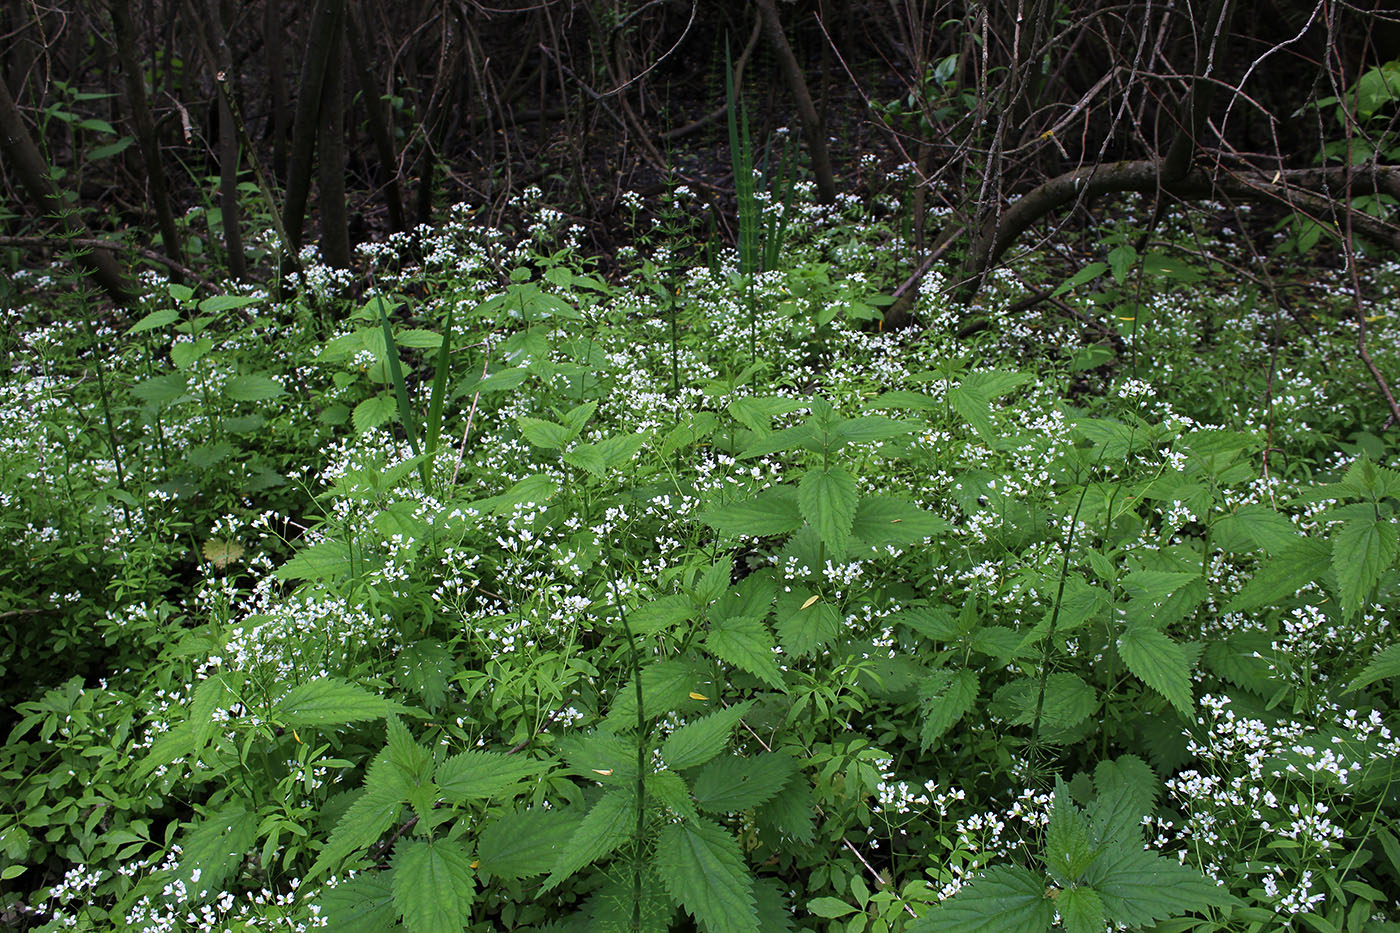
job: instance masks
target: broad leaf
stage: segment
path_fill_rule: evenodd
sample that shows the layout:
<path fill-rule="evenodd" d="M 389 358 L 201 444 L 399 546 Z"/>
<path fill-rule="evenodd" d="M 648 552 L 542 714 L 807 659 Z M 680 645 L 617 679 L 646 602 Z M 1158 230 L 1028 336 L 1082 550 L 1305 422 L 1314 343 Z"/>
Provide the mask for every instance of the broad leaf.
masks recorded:
<path fill-rule="evenodd" d="M 853 517 L 851 536 L 867 546 L 879 548 L 917 544 L 948 531 L 951 526 L 943 518 L 901 500 L 879 496 L 867 496 L 860 500 Z"/>
<path fill-rule="evenodd" d="M 1400 546 L 1400 526 L 1393 520 L 1370 516 L 1349 521 L 1331 537 L 1333 547 L 1332 562 L 1340 587 L 1340 599 L 1342 607 L 1347 613 L 1354 613 L 1361 608 L 1383 572 L 1393 564 Z"/>
<path fill-rule="evenodd" d="M 329 922 L 329 928 L 341 933 L 382 933 L 398 928 L 399 912 L 394 908 L 391 874 L 388 870 L 358 873 L 354 878 L 343 879 L 333 888 L 324 889 L 317 900 L 322 908 L 321 915 Z"/>
<path fill-rule="evenodd" d="M 409 781 L 399 768 L 389 762 L 386 750 L 377 756 L 367 771 L 364 790 L 339 819 L 328 841 L 318 855 L 305 880 L 312 881 L 328 870 L 336 868 L 350 855 L 376 842 L 398 817 L 410 789 Z"/>
<path fill-rule="evenodd" d="M 594 804 L 570 836 L 567 843 L 558 854 L 541 891 L 552 890 L 583 867 L 611 853 L 632 837 L 636 816 L 636 793 L 629 788 L 619 788 L 608 792 Z"/>
<path fill-rule="evenodd" d="M 921 718 L 920 739 L 921 747 L 927 751 L 972 708 L 979 690 L 978 676 L 975 671 L 968 669 L 954 671 L 939 669 L 930 671 L 919 685 L 920 714 Z"/>
<path fill-rule="evenodd" d="M 798 499 L 802 514 L 813 527 L 829 549 L 832 560 L 842 560 L 845 556 L 859 495 L 854 477 L 842 467 L 810 468 L 800 479 Z"/>
<path fill-rule="evenodd" d="M 708 511 L 700 516 L 701 520 L 722 534 L 754 536 L 785 535 L 797 530 L 803 524 L 803 516 L 798 504 L 797 490 L 790 486 L 775 486 L 747 500 Z"/>
<path fill-rule="evenodd" d="M 357 404 L 352 414 L 352 423 L 357 433 L 363 434 L 388 422 L 393 416 L 396 410 L 396 401 L 387 395 L 376 395 L 364 400 Z"/>
<path fill-rule="evenodd" d="M 224 883 L 242 863 L 254 845 L 258 821 L 256 814 L 240 804 L 235 803 L 225 807 L 197 823 L 180 838 L 180 860 L 173 877 L 184 884 L 188 902 L 201 903 L 219 895 L 224 889 Z"/>
<path fill-rule="evenodd" d="M 745 701 L 686 724 L 671 734 L 661 746 L 661 754 L 668 767 L 674 770 L 683 770 L 703 764 L 722 752 L 729 742 L 731 731 L 752 705 L 752 701 Z"/>
<path fill-rule="evenodd" d="M 668 892 L 697 922 L 706 933 L 745 933 L 759 929 L 753 892 L 753 877 L 745 866 L 738 842 L 726 829 L 708 820 L 701 819 L 684 823 L 672 823 L 663 828 L 658 837 L 656 851 L 656 868 Z"/>
<path fill-rule="evenodd" d="M 229 380 L 225 388 L 226 396 L 235 401 L 259 401 L 273 399 L 285 394 L 285 389 L 270 377 L 260 374 L 238 375 Z"/>
<path fill-rule="evenodd" d="M 1400 676 L 1400 644 L 1393 644 L 1371 659 L 1359 677 L 1348 687 L 1348 692 L 1361 689 L 1379 680 Z"/>
<path fill-rule="evenodd" d="M 566 426 L 534 418 L 520 417 L 517 422 L 522 434 L 528 442 L 537 447 L 545 449 L 560 449 L 573 438 L 574 434 Z"/>
<path fill-rule="evenodd" d="M 739 616 L 725 619 L 713 624 L 705 639 L 705 647 L 714 656 L 752 674 L 776 689 L 787 690 L 775 653 L 776 642 L 761 618 Z"/>
<path fill-rule="evenodd" d="M 543 763 L 522 756 L 475 750 L 470 750 L 448 758 L 437 767 L 434 779 L 444 798 L 451 802 L 486 799 L 495 796 L 525 778 L 536 774 L 544 767 Z"/>
<path fill-rule="evenodd" d="M 695 777 L 693 788 L 695 803 L 700 809 L 719 814 L 740 812 L 765 803 L 776 795 L 797 771 L 797 764 L 790 756 L 777 752 L 766 752 L 751 758 L 725 756 L 714 759 L 704 766 Z"/>
<path fill-rule="evenodd" d="M 1104 905 L 1098 893 L 1090 887 L 1078 886 L 1062 890 L 1056 902 L 1066 933 L 1103 933 L 1106 927 Z"/>
<path fill-rule="evenodd" d="M 403 916 L 405 927 L 413 933 L 461 933 L 470 917 L 469 908 L 475 893 L 475 874 L 471 867 L 471 859 L 460 841 L 446 839 L 409 839 L 397 843 L 392 868 L 392 887 L 395 906 Z"/>
<path fill-rule="evenodd" d="M 274 716 L 285 725 L 297 727 L 335 725 L 380 718 L 392 713 L 412 712 L 355 684 L 333 677 L 324 677 L 293 687 L 274 706 Z"/>
<path fill-rule="evenodd" d="M 992 869 L 970 883 L 951 898 L 943 902 L 907 927 L 908 933 L 1045 933 L 1051 926 L 1055 912 L 1055 903 L 1046 897 L 1046 878 L 1021 867 L 1001 866 Z"/>
<path fill-rule="evenodd" d="M 1192 717 L 1194 705 L 1191 687 L 1191 660 L 1183 647 L 1149 625 L 1130 623 L 1119 638 L 1117 644 L 1118 652 L 1128 669 L 1142 682 L 1163 696 L 1184 716 Z"/>
<path fill-rule="evenodd" d="M 1101 897 L 1107 919 L 1113 923 L 1142 926 L 1211 906 L 1223 907 L 1235 902 L 1234 898 L 1208 878 L 1170 858 L 1143 849 L 1138 845 L 1114 846 L 1098 858 L 1086 873 L 1085 880 Z"/>
<path fill-rule="evenodd" d="M 558 859 L 560 850 L 578 828 L 584 816 L 581 806 L 560 809 L 537 808 L 523 811 L 509 811 L 486 825 L 477 838 L 477 852 L 480 871 L 499 877 L 514 880 L 547 873 Z"/>

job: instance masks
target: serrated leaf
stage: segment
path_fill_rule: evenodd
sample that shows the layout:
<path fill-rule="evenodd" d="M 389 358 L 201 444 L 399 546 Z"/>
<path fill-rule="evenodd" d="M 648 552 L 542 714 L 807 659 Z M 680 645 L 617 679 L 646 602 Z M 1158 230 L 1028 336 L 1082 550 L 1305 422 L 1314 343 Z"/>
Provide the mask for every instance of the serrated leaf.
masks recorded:
<path fill-rule="evenodd" d="M 1046 677 L 1043 701 L 1039 706 L 1042 725 L 1051 730 L 1072 728 L 1091 716 L 1099 706 L 1096 691 L 1078 675 L 1070 672 L 1056 672 Z M 1035 719 L 1041 683 L 1038 676 L 1017 678 L 999 689 L 993 699 L 993 707 L 1004 711 L 1009 719 L 1019 725 L 1031 725 Z"/>
<path fill-rule="evenodd" d="M 390 397 L 386 395 L 376 395 L 364 400 L 357 404 L 352 413 L 351 419 L 356 432 L 362 434 L 387 423 L 394 415 L 396 408 L 396 402 Z"/>
<path fill-rule="evenodd" d="M 1191 687 L 1191 666 L 1189 657 L 1183 647 L 1149 625 L 1129 623 L 1117 641 L 1118 652 L 1128 669 L 1143 683 L 1166 698 L 1183 716 L 1192 717 L 1194 704 Z"/>
<path fill-rule="evenodd" d="M 753 877 L 744 863 L 738 843 L 728 831 L 709 820 L 702 819 L 685 823 L 674 823 L 662 828 L 657 841 L 656 868 L 668 893 L 692 916 L 706 933 L 757 933 L 759 928 L 753 892 Z"/>
<path fill-rule="evenodd" d="M 334 579 L 348 572 L 350 563 L 349 549 L 344 541 L 330 539 L 300 549 L 274 573 L 278 578 L 285 581 Z"/>
<path fill-rule="evenodd" d="M 674 771 L 664 770 L 645 775 L 644 785 L 649 800 L 654 800 L 677 816 L 686 819 L 697 819 L 699 815 L 696 804 L 692 798 L 690 789 L 683 777 Z"/>
<path fill-rule="evenodd" d="M 1125 754 L 1115 759 L 1100 761 L 1095 767 L 1093 780 L 1095 788 L 1101 797 L 1122 788 L 1127 792 L 1134 808 L 1139 815 L 1149 813 L 1162 788 L 1161 780 L 1153 769 L 1141 758 L 1135 755 Z"/>
<path fill-rule="evenodd" d="M 844 559 L 859 496 L 855 478 L 842 467 L 810 468 L 800 479 L 798 491 L 798 502 L 802 515 L 812 526 L 829 549 L 833 560 Z"/>
<path fill-rule="evenodd" d="M 1085 874 L 1085 880 L 1101 897 L 1107 919 L 1115 923 L 1142 926 L 1211 906 L 1224 908 L 1236 900 L 1213 882 L 1174 859 L 1144 850 L 1136 845 L 1124 845 L 1111 848 L 1097 859 Z"/>
<path fill-rule="evenodd" d="M 853 517 L 851 536 L 867 546 L 878 548 L 916 544 L 947 532 L 952 526 L 941 517 L 902 500 L 880 496 L 865 496 L 859 501 Z"/>
<path fill-rule="evenodd" d="M 558 449 L 563 447 L 574 437 L 574 433 L 564 426 L 553 422 L 521 416 L 516 421 L 525 439 L 534 446 L 544 449 Z"/>
<path fill-rule="evenodd" d="M 528 758 L 496 752 L 469 750 L 448 758 L 438 765 L 434 779 L 445 800 L 456 803 L 493 797 L 525 778 L 538 774 L 546 764 Z"/>
<path fill-rule="evenodd" d="M 810 782 L 802 779 L 795 779 L 790 781 L 770 800 L 757 811 L 756 818 L 761 825 L 766 826 L 802 845 L 810 844 L 815 837 L 815 825 L 816 803 Z"/>
<path fill-rule="evenodd" d="M 393 904 L 392 873 L 388 871 L 361 872 L 353 878 L 342 879 L 334 888 L 323 889 L 317 900 L 321 908 L 320 916 L 326 919 L 330 928 L 338 933 L 386 933 L 399 928 L 398 913 Z"/>
<path fill-rule="evenodd" d="M 704 766 L 694 778 L 693 793 L 697 807 L 712 813 L 736 813 L 761 805 L 776 796 L 797 771 L 797 762 L 787 755 L 777 752 L 766 752 L 750 758 L 725 756 L 714 759 Z"/>
<path fill-rule="evenodd" d="M 1354 613 L 1361 608 L 1383 572 L 1393 564 L 1400 547 L 1400 527 L 1394 520 L 1369 517 L 1346 522 L 1339 532 L 1332 534 L 1332 563 L 1340 588 L 1339 596 L 1342 607 L 1347 613 Z"/>
<path fill-rule="evenodd" d="M 651 663 L 642 668 L 643 711 L 648 719 L 660 717 L 682 705 L 706 676 L 696 661 L 681 656 Z M 630 730 L 636 728 L 636 697 L 635 682 L 630 679 L 616 694 L 607 717 L 608 725 L 617 730 Z"/>
<path fill-rule="evenodd" d="M 1226 613 L 1242 612 L 1261 607 L 1275 605 L 1294 596 L 1297 591 L 1320 577 L 1331 556 L 1331 550 L 1327 542 L 1309 538 L 1301 538 L 1292 547 L 1264 562 L 1245 586 L 1225 608 Z"/>
<path fill-rule="evenodd" d="M 1104 905 L 1098 893 L 1091 888 L 1083 886 L 1077 886 L 1062 891 L 1056 902 L 1066 933 L 1102 933 L 1106 929 Z"/>
<path fill-rule="evenodd" d="M 1044 862 L 1052 877 L 1062 887 L 1073 885 L 1094 860 L 1097 854 L 1090 838 L 1089 821 L 1070 800 L 1068 789 L 1058 777 L 1057 784 L 1045 836 Z"/>
<path fill-rule="evenodd" d="M 269 376 L 258 374 L 238 375 L 229 380 L 225 388 L 226 396 L 235 401 L 261 401 L 276 398 L 286 393 L 285 389 Z"/>
<path fill-rule="evenodd" d="M 1199 578 L 1199 573 L 1175 571 L 1139 570 L 1129 574 L 1122 579 L 1121 584 L 1125 592 L 1134 599 L 1155 603 L 1160 603 L 1183 587 Z"/>
<path fill-rule="evenodd" d="M 224 883 L 242 863 L 252 849 L 255 841 L 258 821 L 257 814 L 240 804 L 230 804 L 193 825 L 181 838 L 180 860 L 173 877 L 184 884 L 189 903 L 202 903 L 224 891 Z"/>
<path fill-rule="evenodd" d="M 1359 690 L 1379 680 L 1400 676 L 1400 643 L 1388 647 L 1371 659 L 1359 677 L 1354 680 L 1348 688 L 1348 692 Z"/>
<path fill-rule="evenodd" d="M 1247 504 L 1232 514 L 1220 519 L 1216 526 L 1224 532 L 1241 534 L 1267 553 L 1275 555 L 1282 553 L 1298 542 L 1300 532 L 1286 517 L 1268 506 L 1260 504 Z"/>
<path fill-rule="evenodd" d="M 587 906 L 587 933 L 669 933 L 673 928 L 671 922 L 676 912 L 676 905 L 666 893 L 659 877 L 651 865 L 641 865 L 641 895 L 639 905 L 636 899 L 634 867 L 632 863 L 611 865 L 604 873 L 605 881 L 589 899 Z M 634 926 L 634 913 L 639 915 L 640 925 Z"/>
<path fill-rule="evenodd" d="M 814 603 L 811 597 L 819 595 L 800 587 L 793 587 L 790 591 L 779 596 L 776 612 L 777 630 L 784 652 L 795 657 L 802 657 L 833 640 L 842 632 L 842 618 L 830 601 L 818 598 Z"/>
<path fill-rule="evenodd" d="M 724 535 L 746 535 L 756 537 L 788 534 L 803 526 L 803 516 L 799 506 L 797 490 L 790 486 L 776 486 L 761 492 L 747 500 L 707 511 L 699 519 Z"/>
<path fill-rule="evenodd" d="M 705 639 L 705 647 L 714 656 L 757 677 L 776 689 L 786 691 L 786 685 L 775 655 L 776 643 L 773 636 L 760 618 L 739 616 L 713 623 Z"/>
<path fill-rule="evenodd" d="M 403 916 L 405 927 L 413 933 L 461 933 L 470 917 L 469 909 L 475 893 L 476 880 L 469 855 L 460 841 L 439 838 L 430 840 L 418 839 L 402 840 L 396 845 L 392 868 L 392 887 L 395 906 Z"/>
<path fill-rule="evenodd" d="M 274 705 L 274 716 L 282 723 L 292 727 L 335 725 L 381 718 L 393 712 L 408 712 L 405 708 L 352 683 L 333 677 L 324 677 L 293 687 Z"/>
<path fill-rule="evenodd" d="M 795 449 L 814 444 L 818 436 L 808 424 L 803 424 L 776 431 L 761 437 L 749 444 L 738 455 L 742 460 Z"/>
<path fill-rule="evenodd" d="M 1046 897 L 1046 878 L 1018 866 L 999 866 L 976 878 L 951 898 L 943 902 L 907 927 L 908 933 L 1046 933 L 1052 924 L 1055 912 L 1054 903 Z"/>
<path fill-rule="evenodd" d="M 633 789 L 624 787 L 609 791 L 592 806 L 556 857 L 549 876 L 544 882 L 542 891 L 552 890 L 583 867 L 609 854 L 631 838 L 636 818 L 636 799 Z"/>
<path fill-rule="evenodd" d="M 176 372 L 153 377 L 138 384 L 132 388 L 132 394 L 143 401 L 158 407 L 168 405 L 186 396 L 188 392 L 188 380 L 184 374 Z"/>
<path fill-rule="evenodd" d="M 635 782 L 637 764 L 635 739 L 619 735 L 610 730 L 599 729 L 582 734 L 575 733 L 562 736 L 556 743 L 556 748 L 576 773 L 588 779 L 615 786 Z"/>
<path fill-rule="evenodd" d="M 420 349 L 438 349 L 442 343 L 442 335 L 425 329 L 409 329 L 394 333 L 394 340 L 397 346 Z"/>
<path fill-rule="evenodd" d="M 879 415 L 868 415 L 842 421 L 835 425 L 831 433 L 843 443 L 871 443 L 904 435 L 919 429 L 920 425 Z"/>
<path fill-rule="evenodd" d="M 326 844 L 319 853 L 305 880 L 309 882 L 321 876 L 326 870 L 338 867 L 350 855 L 376 842 L 396 820 L 411 788 L 408 780 L 401 770 L 391 763 L 386 749 L 376 756 L 366 773 L 364 790 L 351 804 L 337 822 Z"/>
<path fill-rule="evenodd" d="M 236 671 L 227 671 L 214 674 L 202 681 L 192 696 L 187 718 L 191 726 L 192 743 L 188 753 L 196 758 L 203 751 L 215 729 L 214 713 L 228 702 L 236 699 L 235 691 L 244 683 L 244 675 Z"/>
<path fill-rule="evenodd" d="M 940 669 L 930 671 L 919 684 L 920 718 L 920 746 L 926 751 L 932 749 L 941 737 L 950 729 L 972 708 L 979 691 L 979 680 L 975 671 L 968 669 L 953 671 Z"/>
<path fill-rule="evenodd" d="M 724 750 L 729 743 L 731 732 L 752 705 L 752 701 L 744 701 L 686 724 L 675 731 L 662 743 L 661 754 L 668 767 L 678 771 L 704 764 Z"/>
<path fill-rule="evenodd" d="M 264 299 L 248 296 L 222 295 L 209 297 L 200 301 L 198 307 L 199 311 L 206 314 L 212 314 L 224 311 L 238 309 L 257 303 Z"/>
<path fill-rule="evenodd" d="M 522 811 L 509 811 L 486 825 L 477 837 L 477 853 L 480 871 L 505 879 L 518 880 L 548 872 L 558 858 L 560 849 L 578 828 L 584 816 L 581 806 L 562 808 L 538 808 Z"/>

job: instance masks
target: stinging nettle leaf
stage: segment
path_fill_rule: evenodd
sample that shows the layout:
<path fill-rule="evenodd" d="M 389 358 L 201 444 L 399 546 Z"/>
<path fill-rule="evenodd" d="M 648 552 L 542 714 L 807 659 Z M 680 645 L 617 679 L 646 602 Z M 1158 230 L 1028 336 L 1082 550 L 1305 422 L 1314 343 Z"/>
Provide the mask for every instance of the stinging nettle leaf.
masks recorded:
<path fill-rule="evenodd" d="M 422 715 L 370 692 L 362 687 L 334 677 L 324 677 L 294 687 L 274 706 L 274 714 L 279 721 L 291 727 L 337 725 L 380 718 L 392 713 Z"/>
<path fill-rule="evenodd" d="M 733 535 L 746 535 L 755 537 L 790 534 L 803 525 L 803 515 L 799 506 L 797 490 L 790 486 L 777 486 L 761 492 L 748 500 L 711 510 L 701 515 L 700 519 L 722 534 Z"/>
<path fill-rule="evenodd" d="M 999 866 L 989 870 L 955 894 L 906 927 L 908 933 L 1046 933 L 1054 919 L 1055 905 L 1046 895 L 1046 880 L 1044 876 L 1016 866 Z"/>
<path fill-rule="evenodd" d="M 1118 652 L 1128 669 L 1146 685 L 1163 696 L 1185 717 L 1192 716 L 1194 705 L 1191 687 L 1191 660 L 1184 647 L 1149 625 L 1130 623 L 1119 638 L 1117 644 Z"/>
<path fill-rule="evenodd" d="M 810 468 L 801 478 L 798 491 L 798 502 L 803 516 L 811 524 L 830 551 L 833 560 L 844 559 L 859 496 L 854 477 L 842 467 Z"/>
<path fill-rule="evenodd" d="M 460 841 L 444 839 L 410 839 L 400 841 L 395 848 L 391 882 L 395 906 L 403 916 L 405 926 L 413 933 L 461 933 L 470 917 L 469 909 L 475 893 L 476 882 L 469 855 Z"/>
<path fill-rule="evenodd" d="M 724 828 L 706 819 L 670 824 L 661 830 L 657 842 L 656 868 L 668 892 L 692 916 L 706 933 L 757 933 L 759 927 L 753 890 L 753 876 L 744 864 L 738 841 Z"/>
<path fill-rule="evenodd" d="M 753 675 L 776 689 L 786 691 L 786 685 L 775 654 L 776 642 L 763 621 L 754 617 L 731 617 L 713 624 L 705 639 L 705 647 L 712 655 Z"/>
<path fill-rule="evenodd" d="M 1347 521 L 1338 532 L 1332 534 L 1332 563 L 1339 583 L 1341 604 L 1346 613 L 1354 613 L 1362 607 L 1384 571 L 1392 565 L 1400 549 L 1400 524 L 1390 519 L 1368 516 Z"/>
<path fill-rule="evenodd" d="M 722 752 L 729 742 L 732 730 L 752 705 L 752 701 L 745 701 L 684 725 L 671 734 L 661 746 L 661 756 L 672 770 L 683 770 L 703 764 Z"/>

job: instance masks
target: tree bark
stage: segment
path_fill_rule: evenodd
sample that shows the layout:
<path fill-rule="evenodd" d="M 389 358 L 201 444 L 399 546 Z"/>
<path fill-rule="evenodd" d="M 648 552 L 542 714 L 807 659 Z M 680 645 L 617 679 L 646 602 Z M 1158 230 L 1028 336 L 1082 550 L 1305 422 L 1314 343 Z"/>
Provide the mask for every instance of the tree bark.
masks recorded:
<path fill-rule="evenodd" d="M 220 215 L 227 256 L 226 261 L 230 278 L 241 280 L 246 276 L 246 261 L 241 233 L 238 182 L 240 154 L 239 134 L 229 102 L 216 88 L 218 103 L 220 186 Z M 220 12 L 218 0 L 206 0 L 203 11 L 212 59 L 209 65 L 215 81 L 232 89 L 234 74 L 232 58 L 227 42 L 227 27 Z"/>
<path fill-rule="evenodd" d="M 0 78 L 0 153 L 31 201 L 31 207 L 37 216 L 57 218 L 70 238 L 90 238 L 91 234 L 79 215 L 65 204 L 54 186 L 48 166 L 31 137 L 16 103 L 5 81 Z M 118 304 L 129 307 L 135 303 L 135 296 L 125 276 L 110 252 L 103 250 L 95 250 L 79 255 L 77 261 L 100 287 Z"/>
<path fill-rule="evenodd" d="M 147 102 L 143 73 L 136 51 L 136 33 L 130 10 L 130 0 L 111 0 L 110 8 L 117 55 L 123 75 L 128 107 L 144 170 L 152 208 L 155 212 L 164 251 L 176 264 L 183 264 L 183 246 L 177 233 L 160 155 L 159 141 Z M 182 274 L 172 268 L 178 278 Z"/>
<path fill-rule="evenodd" d="M 404 211 L 399 181 L 398 162 L 386 109 L 369 66 L 370 56 L 353 6 L 348 12 L 346 23 L 351 60 L 364 102 L 370 134 L 376 150 L 380 168 L 380 181 L 383 188 L 391 232 L 400 232 L 406 229 Z"/>
<path fill-rule="evenodd" d="M 283 223 L 290 245 L 297 250 L 302 245 L 306 210 L 309 196 L 323 87 L 336 26 L 344 11 L 344 0 L 317 0 L 310 23 L 306 54 L 298 90 L 294 121 L 292 146 L 288 161 L 283 218 Z"/>
<path fill-rule="evenodd" d="M 343 58 L 345 19 L 342 2 L 342 15 L 337 18 L 326 61 L 326 71 L 323 83 L 318 133 L 319 139 L 318 175 L 319 187 L 319 209 L 322 256 L 331 267 L 343 269 L 349 267 L 351 262 L 345 190 L 345 171 L 346 167 Z"/>
<path fill-rule="evenodd" d="M 824 204 L 834 203 L 836 196 L 836 187 L 827 146 L 825 132 L 803 74 L 784 32 L 774 0 L 758 0 L 770 43 L 777 58 L 790 92 L 794 97 L 802 124 L 818 192 L 818 200 Z"/>

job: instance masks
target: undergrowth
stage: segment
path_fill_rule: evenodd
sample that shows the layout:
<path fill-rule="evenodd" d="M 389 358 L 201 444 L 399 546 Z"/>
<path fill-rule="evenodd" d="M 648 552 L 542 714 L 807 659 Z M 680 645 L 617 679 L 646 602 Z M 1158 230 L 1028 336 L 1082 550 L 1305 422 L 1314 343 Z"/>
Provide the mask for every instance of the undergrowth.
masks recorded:
<path fill-rule="evenodd" d="M 1396 771 L 1397 433 L 1354 350 L 1353 298 L 1342 275 L 1313 269 L 1304 314 L 1221 263 L 1231 239 L 1172 216 L 1139 252 L 1130 204 L 1086 251 L 1048 249 L 1025 277 L 999 272 L 971 307 L 950 303 L 937 268 L 920 289 L 917 330 L 880 333 L 878 295 L 902 252 L 897 200 L 876 220 L 857 198 L 820 209 L 800 182 L 790 205 L 756 190 L 745 234 L 766 243 L 762 267 L 694 241 L 685 188 L 654 204 L 631 198 L 638 233 L 619 274 L 604 276 L 560 215 L 526 193 L 519 232 L 484 227 L 464 205 L 439 226 L 362 248 L 353 276 L 305 258 L 307 290 L 280 303 L 255 287 L 206 298 L 152 277 L 136 319 L 102 316 L 49 271 L 19 279 L 0 409 L 0 598 L 8 739 L 0 756 L 0 910 L 7 926 L 141 930 L 752 930 L 1389 930 L 1400 919 Z M 1375 262 L 1365 276 L 1373 352 L 1393 363 L 1400 268 Z M 1026 308 L 1029 288 L 1057 293 Z"/>

